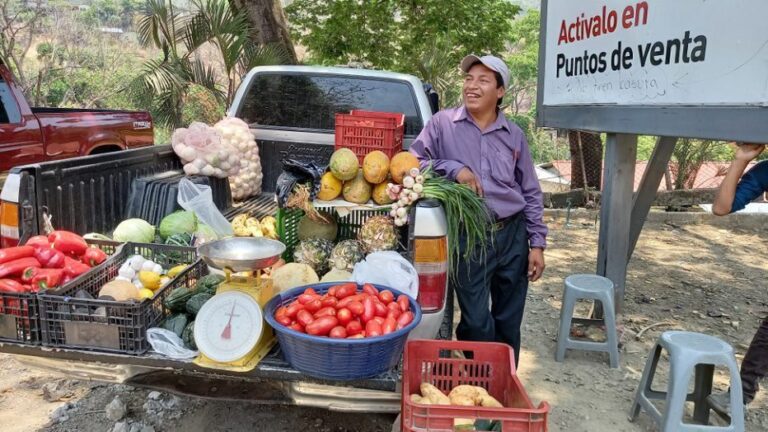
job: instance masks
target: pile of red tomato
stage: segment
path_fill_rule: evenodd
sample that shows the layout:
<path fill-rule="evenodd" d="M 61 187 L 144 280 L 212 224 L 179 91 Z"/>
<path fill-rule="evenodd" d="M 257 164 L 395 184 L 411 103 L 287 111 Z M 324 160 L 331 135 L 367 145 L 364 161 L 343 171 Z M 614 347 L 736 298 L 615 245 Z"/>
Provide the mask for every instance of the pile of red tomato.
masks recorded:
<path fill-rule="evenodd" d="M 274 317 L 277 322 L 296 331 L 315 336 L 335 338 L 365 338 L 386 335 L 409 325 L 414 320 L 414 315 L 410 308 L 409 298 L 405 295 L 395 297 L 392 291 L 386 290 L 380 291 L 370 284 L 364 284 L 362 290 L 358 292 L 356 283 L 343 283 L 332 287 L 323 295 L 319 294 L 312 288 L 308 288 L 291 303 L 277 309 Z"/>

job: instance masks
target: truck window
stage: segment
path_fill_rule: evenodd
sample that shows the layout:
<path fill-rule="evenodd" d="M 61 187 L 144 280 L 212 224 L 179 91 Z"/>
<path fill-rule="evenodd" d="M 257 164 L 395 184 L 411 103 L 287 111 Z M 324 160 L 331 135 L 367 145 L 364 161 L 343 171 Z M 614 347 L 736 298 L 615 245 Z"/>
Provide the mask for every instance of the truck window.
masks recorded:
<path fill-rule="evenodd" d="M 416 136 L 423 127 L 413 89 L 406 83 L 372 78 L 333 76 L 313 76 L 302 74 L 287 75 L 283 72 L 274 74 L 257 74 L 249 87 L 237 116 L 248 123 L 263 126 L 316 130 L 333 132 L 335 128 L 335 113 L 347 113 L 354 109 L 390 112 L 402 112 L 405 116 L 405 136 Z"/>
<path fill-rule="evenodd" d="M 9 85 L 0 76 L 0 123 L 18 123 L 22 120 L 15 100 L 11 92 Z"/>

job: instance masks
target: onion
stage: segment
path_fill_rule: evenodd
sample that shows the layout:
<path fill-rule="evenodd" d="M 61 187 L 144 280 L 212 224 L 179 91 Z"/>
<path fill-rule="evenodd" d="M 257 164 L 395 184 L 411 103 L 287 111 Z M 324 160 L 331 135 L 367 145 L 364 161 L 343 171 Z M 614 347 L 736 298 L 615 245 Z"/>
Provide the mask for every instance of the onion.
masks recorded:
<path fill-rule="evenodd" d="M 423 192 L 423 186 L 421 183 L 417 183 L 412 187 L 413 192 L 420 194 Z"/>
<path fill-rule="evenodd" d="M 420 174 L 420 172 L 418 168 L 411 168 L 409 172 L 409 175 L 414 178 Z"/>
<path fill-rule="evenodd" d="M 414 192 L 410 192 L 409 196 L 409 200 L 412 202 L 413 202 L 417 201 L 420 197 L 420 195 L 418 193 Z"/>
<path fill-rule="evenodd" d="M 425 180 L 424 176 L 423 175 L 419 175 L 415 177 L 415 180 L 417 184 L 423 184 Z"/>
<path fill-rule="evenodd" d="M 402 218 L 403 217 L 407 214 L 407 209 L 404 207 L 400 207 L 396 210 L 396 214 L 397 216 Z"/>
<path fill-rule="evenodd" d="M 410 188 L 414 186 L 415 182 L 414 178 L 410 176 L 405 176 L 403 179 L 403 186 L 406 188 Z"/>

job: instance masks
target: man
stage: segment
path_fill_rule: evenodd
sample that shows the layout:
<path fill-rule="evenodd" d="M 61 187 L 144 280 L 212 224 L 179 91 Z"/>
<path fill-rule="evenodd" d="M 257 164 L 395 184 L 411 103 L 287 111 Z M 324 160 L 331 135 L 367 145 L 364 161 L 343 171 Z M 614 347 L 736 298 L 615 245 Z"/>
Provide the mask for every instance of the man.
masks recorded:
<path fill-rule="evenodd" d="M 542 220 L 543 208 L 542 195 L 526 139 L 521 129 L 507 120 L 499 107 L 509 81 L 509 71 L 505 63 L 497 57 L 469 55 L 461 61 L 461 70 L 465 73 L 463 87 L 463 105 L 458 108 L 443 110 L 434 115 L 411 146 L 410 151 L 418 157 L 423 167 L 431 164 L 436 173 L 466 185 L 484 199 L 495 219 L 494 241 L 487 248 L 487 255 L 482 263 L 475 257 L 466 266 L 464 262 L 456 263 L 458 272 L 455 288 L 461 311 L 461 318 L 456 334 L 458 339 L 476 341 L 501 341 L 514 347 L 516 365 L 520 349 L 520 330 L 529 281 L 537 281 L 545 268 L 543 252 L 546 245 L 547 229 Z"/>
<path fill-rule="evenodd" d="M 765 148 L 764 144 L 744 144 L 738 146 L 734 160 L 731 164 L 714 200 L 712 212 L 720 217 L 742 209 L 749 203 L 764 193 L 768 191 L 768 161 L 758 162 L 748 173 L 741 177 L 749 163 L 760 155 Z M 742 361 L 740 374 L 742 383 L 744 405 L 749 404 L 754 398 L 759 388 L 758 381 L 768 375 L 768 317 L 766 317 L 759 327 Z M 714 408 L 722 413 L 729 411 L 729 400 L 727 395 L 715 395 L 709 399 Z"/>

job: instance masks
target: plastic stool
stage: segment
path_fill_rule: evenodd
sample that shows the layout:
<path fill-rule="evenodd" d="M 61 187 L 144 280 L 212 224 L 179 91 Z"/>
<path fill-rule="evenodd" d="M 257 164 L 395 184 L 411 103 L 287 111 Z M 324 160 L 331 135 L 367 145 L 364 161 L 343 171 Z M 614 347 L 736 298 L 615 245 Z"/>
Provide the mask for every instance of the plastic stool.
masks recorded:
<path fill-rule="evenodd" d="M 610 358 L 610 367 L 619 368 L 619 358 L 614 303 L 614 286 L 611 280 L 601 276 L 586 274 L 569 275 L 565 280 L 565 285 L 560 317 L 560 326 L 557 341 L 555 360 L 559 363 L 563 361 L 567 349 L 576 349 L 592 351 L 607 352 Z M 602 303 L 604 311 L 604 317 L 602 321 L 606 329 L 606 342 L 593 342 L 574 340 L 570 337 L 572 321 L 592 323 L 596 320 L 574 319 L 573 314 L 577 299 L 591 299 Z"/>
<path fill-rule="evenodd" d="M 730 345 L 715 337 L 698 333 L 678 331 L 668 331 L 661 335 L 647 361 L 629 416 L 629 421 L 634 421 L 643 408 L 659 426 L 662 432 L 709 431 L 728 431 L 741 432 L 745 429 L 741 381 L 733 349 Z M 727 366 L 730 374 L 731 425 L 726 427 L 711 426 L 701 427 L 709 422 L 710 406 L 707 398 L 711 393 L 715 365 Z M 661 353 L 662 347 L 670 354 L 670 375 L 666 392 L 654 391 L 651 387 Z M 693 418 L 697 424 L 684 424 L 683 420 L 686 400 L 695 403 Z M 651 403 L 651 399 L 665 400 L 665 410 L 663 414 Z M 695 369 L 695 387 L 692 394 L 688 394 L 688 384 Z"/>

